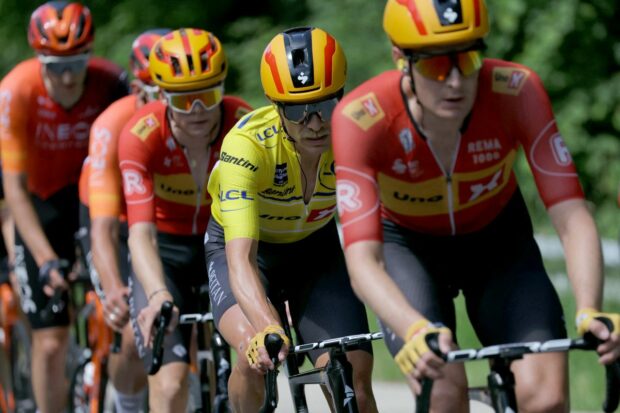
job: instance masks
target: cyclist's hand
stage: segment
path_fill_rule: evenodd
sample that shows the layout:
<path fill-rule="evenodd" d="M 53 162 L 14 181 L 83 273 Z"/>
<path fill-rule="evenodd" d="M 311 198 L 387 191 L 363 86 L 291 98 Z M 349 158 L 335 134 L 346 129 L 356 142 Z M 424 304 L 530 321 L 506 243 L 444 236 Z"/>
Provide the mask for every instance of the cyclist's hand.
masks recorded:
<path fill-rule="evenodd" d="M 129 288 L 124 286 L 120 286 L 115 288 L 112 288 L 105 292 L 104 309 L 104 316 L 107 325 L 115 331 L 121 332 L 129 320 L 130 314 L 127 299 L 130 293 Z"/>
<path fill-rule="evenodd" d="M 148 305 L 141 310 L 137 318 L 139 327 L 146 346 L 152 349 L 153 340 L 156 332 L 154 326 L 155 320 L 159 315 L 163 301 L 169 301 L 173 302 L 173 296 L 167 291 L 158 294 L 152 298 Z M 179 320 L 179 310 L 176 304 L 173 308 L 172 317 L 170 322 L 166 330 L 167 334 L 173 332 L 177 325 Z"/>
<path fill-rule="evenodd" d="M 438 338 L 440 350 L 445 353 L 449 352 L 453 345 L 452 332 L 447 328 L 438 324 L 433 324 L 429 321 L 424 319 L 416 322 L 411 325 L 408 330 L 405 343 L 395 357 L 395 361 L 412 385 L 416 394 L 420 394 L 421 390 L 420 380 L 424 378 L 429 378 L 435 380 L 442 377 L 442 373 L 441 369 L 445 364 L 444 360 L 433 352 L 429 347 L 426 340 L 429 335 L 435 333 L 439 334 Z"/>
<path fill-rule="evenodd" d="M 604 342 L 597 347 L 597 351 L 599 355 L 599 361 L 603 364 L 609 364 L 618 359 L 620 355 L 620 314 L 614 313 L 604 313 L 590 308 L 586 308 L 578 311 L 576 318 L 576 323 L 578 334 L 582 335 L 588 332 L 592 333 L 595 337 Z M 598 318 L 605 318 L 611 322 L 611 330 L 602 322 Z"/>
<path fill-rule="evenodd" d="M 278 334 L 284 342 L 278 354 L 278 360 L 281 362 L 285 360 L 290 342 L 282 327 L 278 325 L 269 325 L 262 331 L 258 333 L 251 339 L 246 352 L 246 356 L 251 368 L 265 375 L 268 370 L 276 368 L 270 359 L 265 346 L 265 337 L 270 334 Z"/>
<path fill-rule="evenodd" d="M 43 290 L 47 296 L 53 296 L 56 289 L 65 290 L 69 287 L 64 274 L 69 264 L 66 260 L 56 259 L 45 261 L 39 268 L 39 277 L 42 283 L 44 283 Z"/>

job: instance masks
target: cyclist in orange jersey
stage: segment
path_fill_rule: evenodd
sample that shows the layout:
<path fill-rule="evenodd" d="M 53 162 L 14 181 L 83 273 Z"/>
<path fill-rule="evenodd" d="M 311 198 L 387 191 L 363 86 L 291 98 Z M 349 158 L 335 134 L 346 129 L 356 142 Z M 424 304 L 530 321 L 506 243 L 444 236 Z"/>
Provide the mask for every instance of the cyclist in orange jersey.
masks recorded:
<path fill-rule="evenodd" d="M 203 238 L 210 215 L 211 200 L 206 190 L 210 172 L 218 158 L 223 135 L 251 108 L 242 99 L 224 95 L 224 82 L 228 68 L 223 46 L 214 34 L 200 29 L 186 28 L 167 34 L 155 44 L 149 58 L 149 70 L 155 84 L 159 86 L 165 100 L 148 103 L 134 115 L 122 131 L 119 144 L 119 160 L 127 209 L 129 229 L 129 244 L 133 270 L 129 283 L 131 291 L 130 310 L 139 353 L 149 366 L 153 322 L 165 300 L 175 303 L 175 314 L 197 312 L 198 288 L 207 283 Z M 164 344 L 163 366 L 157 374 L 149 377 L 149 400 L 151 408 L 164 412 L 178 412 L 186 407 L 188 396 L 188 379 L 191 326 L 177 326 L 174 319 Z"/>
<path fill-rule="evenodd" d="M 533 233 L 532 224 L 512 169 L 519 146 L 523 147 L 543 202 L 566 250 L 568 276 L 573 288 L 577 309 L 576 323 L 580 335 L 589 330 L 606 342 L 598 347 L 601 363 L 610 363 L 620 355 L 620 315 L 601 313 L 603 278 L 600 244 L 596 226 L 587 208 L 572 159 L 555 122 L 551 104 L 539 76 L 526 66 L 495 59 L 482 59 L 481 50 L 489 25 L 484 0 L 427 1 L 423 0 L 387 0 L 383 26 L 393 44 L 393 55 L 403 69 L 387 71 L 362 84 L 340 101 L 332 122 L 340 214 L 348 266 L 355 291 L 382 319 L 387 347 L 417 393 L 423 376 L 437 379 L 431 400 L 434 411 L 457 412 L 467 410 L 467 385 L 463 365 L 446 365 L 426 345 L 426 336 L 437 332 L 444 352 L 455 346 L 452 334 L 456 326 L 453 298 L 462 290 L 472 324 L 483 345 L 562 338 L 566 335 L 562 306 L 545 270 Z M 519 407 L 528 412 L 568 412 L 567 355 L 551 353 L 524 359 L 513 364 Z M 597 318 L 604 315 L 614 323 L 610 334 Z"/>
<path fill-rule="evenodd" d="M 87 229 L 87 235 L 84 241 L 90 268 L 94 270 L 93 283 L 102 289 L 106 323 L 117 332 L 122 332 L 122 347 L 119 355 L 111 355 L 109 363 L 109 375 L 116 392 L 115 406 L 118 413 L 139 411 L 143 404 L 146 376 L 137 352 L 132 329 L 129 323 L 129 308 L 128 304 L 129 290 L 127 286 L 130 268 L 127 240 L 128 234 L 120 170 L 118 166 L 118 141 L 122 128 L 137 111 L 146 103 L 159 99 L 159 88 L 152 81 L 148 68 L 149 54 L 155 42 L 171 30 L 159 29 L 145 32 L 136 38 L 132 44 L 129 64 L 134 77 L 130 84 L 132 93 L 114 103 L 99 116 L 91 128 L 89 155 L 84 165 L 80 179 L 80 197 L 84 208 L 81 212 L 81 227 Z"/>
<path fill-rule="evenodd" d="M 67 307 L 44 318 L 42 314 L 54 289 L 68 287 L 60 272 L 75 259 L 74 235 L 78 227 L 78 203 L 77 184 L 82 163 L 88 152 L 88 137 L 91 124 L 108 105 L 128 92 L 125 72 L 113 63 L 91 56 L 94 34 L 93 21 L 89 9 L 81 4 L 56 1 L 43 4 L 32 13 L 28 30 L 28 40 L 38 57 L 21 62 L 5 77 L 0 86 L 1 140 L 3 179 L 7 202 L 16 224 L 15 245 L 15 273 L 20 284 L 22 308 L 27 315 L 33 330 L 32 363 L 34 393 L 39 410 L 44 413 L 62 412 L 67 399 L 64 372 L 69 334 L 69 320 Z"/>

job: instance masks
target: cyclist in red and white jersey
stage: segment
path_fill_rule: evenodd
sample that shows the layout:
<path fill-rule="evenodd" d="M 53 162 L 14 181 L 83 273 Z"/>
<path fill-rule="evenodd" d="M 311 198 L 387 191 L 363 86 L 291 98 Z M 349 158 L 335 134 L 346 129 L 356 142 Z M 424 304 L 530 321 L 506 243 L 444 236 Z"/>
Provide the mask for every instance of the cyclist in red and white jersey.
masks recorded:
<path fill-rule="evenodd" d="M 154 321 L 164 301 L 173 301 L 175 316 L 165 340 L 162 367 L 156 375 L 149 377 L 149 406 L 158 406 L 158 411 L 173 412 L 184 411 L 188 397 L 188 377 L 192 326 L 176 326 L 178 313 L 195 313 L 198 309 L 199 288 L 207 282 L 203 240 L 210 214 L 211 199 L 206 189 L 210 172 L 218 158 L 223 137 L 250 108 L 241 98 L 223 95 L 228 66 L 222 43 L 211 33 L 201 29 L 183 28 L 164 35 L 154 46 L 149 57 L 149 70 L 154 83 L 159 86 L 165 99 L 149 103 L 136 112 L 121 132 L 119 147 L 119 161 L 128 216 L 130 250 L 133 270 L 129 282 L 131 291 L 130 312 L 138 349 L 146 364 L 150 364 L 150 351 Z"/>
<path fill-rule="evenodd" d="M 110 381 L 115 389 L 115 407 L 117 413 L 138 412 L 143 406 L 146 375 L 136 350 L 133 331 L 129 322 L 129 290 L 127 286 L 130 268 L 127 240 L 128 233 L 124 198 L 122 192 L 121 174 L 118 164 L 118 140 L 123 127 L 138 110 L 148 102 L 160 99 L 159 89 L 152 81 L 148 68 L 149 55 L 154 43 L 171 30 L 157 29 L 144 32 L 133 41 L 129 65 L 134 78 L 130 84 L 132 93 L 109 106 L 97 119 L 91 128 L 89 148 L 89 155 L 83 166 L 80 181 L 80 197 L 81 201 L 80 224 L 87 234 L 81 241 L 85 250 L 94 284 L 102 290 L 106 323 L 113 329 L 122 334 L 122 348 L 118 355 L 111 354 L 108 365 Z"/>
<path fill-rule="evenodd" d="M 34 393 L 39 410 L 45 413 L 62 411 L 66 401 L 64 370 L 69 334 L 69 316 L 67 308 L 44 319 L 41 314 L 55 288 L 66 288 L 66 283 L 59 272 L 65 259 L 71 265 L 75 257 L 73 236 L 78 227 L 78 203 L 77 184 L 82 163 L 87 154 L 89 129 L 93 121 L 110 103 L 127 94 L 126 74 L 120 67 L 103 59 L 91 57 L 94 34 L 93 20 L 88 8 L 78 3 L 55 1 L 42 4 L 32 14 L 28 30 L 28 41 L 38 56 L 20 63 L 4 78 L 0 87 L 0 98 L 3 182 L 7 201 L 17 227 L 15 246 L 15 272 L 21 287 L 21 304 L 33 327 L 32 365 Z"/>
<path fill-rule="evenodd" d="M 576 298 L 578 333 L 590 331 L 606 342 L 599 347 L 600 361 L 608 364 L 620 354 L 620 314 L 603 314 L 615 322 L 611 334 L 595 318 L 600 315 L 603 284 L 600 244 L 596 226 L 586 206 L 572 159 L 555 122 L 549 99 L 539 77 L 529 68 L 515 63 L 481 58 L 482 40 L 488 32 L 487 10 L 483 0 L 455 0 L 447 3 L 418 0 L 387 0 L 383 25 L 393 45 L 393 56 L 403 69 L 382 73 L 348 94 L 335 110 L 333 124 L 339 212 L 342 225 L 348 266 L 354 290 L 381 318 L 388 347 L 417 393 L 422 376 L 438 379 L 431 399 L 435 411 L 467 411 L 466 379 L 462 365 L 446 365 L 427 348 L 425 337 L 437 331 L 443 352 L 455 346 L 453 334 L 456 326 L 453 299 L 460 291 L 464 294 L 470 320 L 483 345 L 566 337 L 561 304 L 546 273 L 533 234 L 531 222 L 512 169 L 518 148 L 523 147 L 544 204 L 566 250 L 568 275 Z M 514 363 L 518 404 L 527 412 L 567 412 L 567 356 L 552 353 Z"/>

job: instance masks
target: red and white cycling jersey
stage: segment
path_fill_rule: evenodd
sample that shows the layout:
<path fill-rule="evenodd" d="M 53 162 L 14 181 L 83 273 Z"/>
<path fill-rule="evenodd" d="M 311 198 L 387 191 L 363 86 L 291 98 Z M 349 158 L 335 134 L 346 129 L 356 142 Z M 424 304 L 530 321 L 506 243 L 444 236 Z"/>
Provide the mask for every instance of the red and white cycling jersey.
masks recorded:
<path fill-rule="evenodd" d="M 91 126 L 97 116 L 110 104 L 128 93 L 125 71 L 111 62 L 98 58 L 93 58 L 89 60 L 84 91 L 78 102 L 70 109 L 65 109 L 48 95 L 41 73 L 41 64 L 38 59 L 34 58 L 20 63 L 4 78 L 0 86 L 0 136 L 2 140 L 2 169 L 7 171 L 27 174 L 29 191 L 45 199 L 68 185 L 77 183 L 84 158 L 88 151 L 88 139 Z"/>
<path fill-rule="evenodd" d="M 452 235 L 474 232 L 489 224 L 509 201 L 517 186 L 513 166 L 520 144 L 524 149 L 540 194 L 547 208 L 564 200 L 584 197 L 571 156 L 557 127 L 548 96 L 538 76 L 523 65 L 486 58 L 480 72 L 476 101 L 463 129 L 452 170 L 444 171 L 422 133 L 417 129 L 407 108 L 405 98 L 400 91 L 401 74 L 397 71 L 386 72 L 364 83 L 349 94 L 340 102 L 332 119 L 333 140 L 337 179 L 338 207 L 346 246 L 361 240 L 382 240 L 381 217 L 386 218 L 413 231 L 435 235 Z"/>
<path fill-rule="evenodd" d="M 130 120 L 121 133 L 119 145 L 119 162 L 121 171 L 129 225 L 139 222 L 151 222 L 156 224 L 158 231 L 178 235 L 192 235 L 205 233 L 210 215 L 211 199 L 207 191 L 208 173 L 204 183 L 197 187 L 191 172 L 189 164 L 183 148 L 172 135 L 166 114 L 167 106 L 161 100 L 144 105 Z M 223 137 L 241 117 L 250 111 L 249 105 L 239 98 L 226 95 L 223 100 L 221 125 L 219 135 L 210 147 L 208 171 L 212 169 L 218 159 Z"/>

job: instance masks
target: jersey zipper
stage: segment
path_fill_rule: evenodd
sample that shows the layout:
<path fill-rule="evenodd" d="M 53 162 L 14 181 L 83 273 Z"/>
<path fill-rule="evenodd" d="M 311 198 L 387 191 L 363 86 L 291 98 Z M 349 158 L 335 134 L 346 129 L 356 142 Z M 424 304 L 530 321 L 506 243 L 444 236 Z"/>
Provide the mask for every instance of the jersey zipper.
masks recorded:
<path fill-rule="evenodd" d="M 193 180 L 197 188 L 196 197 L 195 210 L 193 215 L 192 224 L 192 234 L 195 235 L 198 233 L 197 221 L 198 221 L 201 205 L 201 199 L 202 193 L 203 183 L 197 184 L 194 177 L 194 168 L 191 163 L 190 159 L 187 153 L 187 149 L 183 146 L 183 152 L 185 157 Z M 208 147 L 207 152 L 207 176 L 210 162 L 210 157 L 211 147 Z"/>
<path fill-rule="evenodd" d="M 460 131 L 459 134 L 457 144 L 454 152 L 452 155 L 450 170 L 446 171 L 435 152 L 430 141 L 426 140 L 429 148 L 437 164 L 445 178 L 446 182 L 446 186 L 448 206 L 448 212 L 451 228 L 452 235 L 456 235 L 456 227 L 454 205 L 452 178 L 460 149 L 462 137 Z"/>

